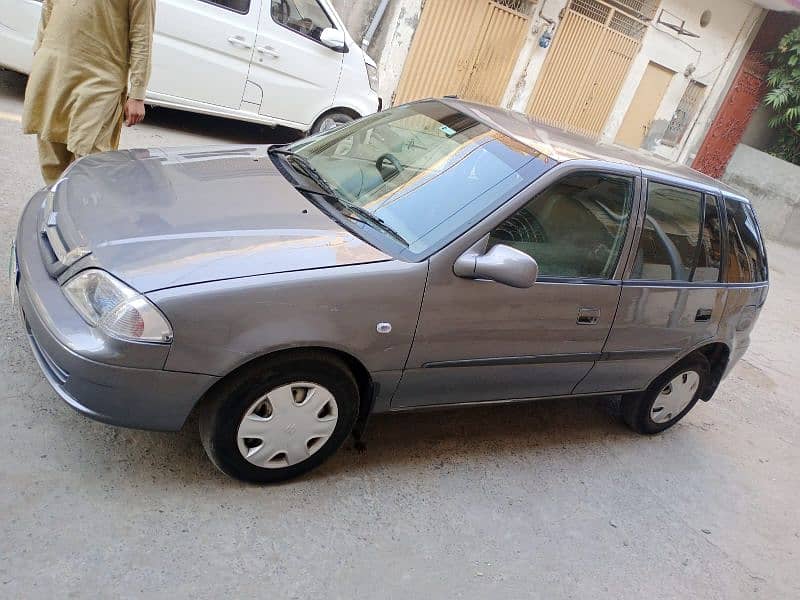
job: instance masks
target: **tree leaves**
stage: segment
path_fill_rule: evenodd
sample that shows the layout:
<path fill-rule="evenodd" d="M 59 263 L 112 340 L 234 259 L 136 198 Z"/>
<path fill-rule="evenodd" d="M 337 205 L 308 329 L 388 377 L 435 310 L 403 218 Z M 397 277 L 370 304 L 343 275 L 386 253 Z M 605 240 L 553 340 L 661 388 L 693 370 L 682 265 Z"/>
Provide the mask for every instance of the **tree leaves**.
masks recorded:
<path fill-rule="evenodd" d="M 774 109 L 776 113 L 769 121 L 769 127 L 777 130 L 777 140 L 772 149 L 772 155 L 800 165 L 800 26 L 782 37 L 777 48 L 766 55 L 773 66 L 765 79 L 769 89 L 764 98 L 764 103 Z"/>

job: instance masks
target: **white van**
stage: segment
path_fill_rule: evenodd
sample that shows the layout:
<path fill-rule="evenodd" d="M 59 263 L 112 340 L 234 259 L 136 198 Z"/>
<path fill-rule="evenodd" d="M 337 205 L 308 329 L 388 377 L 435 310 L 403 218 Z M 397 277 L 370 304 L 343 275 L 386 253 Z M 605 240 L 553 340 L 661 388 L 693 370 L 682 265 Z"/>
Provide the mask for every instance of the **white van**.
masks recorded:
<path fill-rule="evenodd" d="M 269 125 L 280 125 L 314 133 L 380 110 L 376 64 L 352 39 L 329 0 L 158 0 L 153 55 L 153 69 L 147 96 L 148 104 L 163 106 Z M 30 73 L 33 46 L 41 10 L 41 0 L 4 0 L 0 6 L 0 65 L 25 73 Z"/>

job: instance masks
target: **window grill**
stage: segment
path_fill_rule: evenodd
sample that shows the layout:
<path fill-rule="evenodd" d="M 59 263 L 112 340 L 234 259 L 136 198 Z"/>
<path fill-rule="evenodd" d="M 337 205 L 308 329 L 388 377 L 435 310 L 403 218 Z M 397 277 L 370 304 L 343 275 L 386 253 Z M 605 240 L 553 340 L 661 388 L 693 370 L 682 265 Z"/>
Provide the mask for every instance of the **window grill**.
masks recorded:
<path fill-rule="evenodd" d="M 638 40 L 642 39 L 646 30 L 647 26 L 643 23 L 620 12 L 615 12 L 611 19 L 609 26 L 611 29 L 619 32 L 627 36 Z"/>
<path fill-rule="evenodd" d="M 600 23 L 604 23 L 608 20 L 609 12 L 612 10 L 611 7 L 596 0 L 573 0 L 569 8 L 573 11 Z"/>
<path fill-rule="evenodd" d="M 492 0 L 496 3 L 504 7 L 527 16 L 530 14 L 532 5 L 536 0 Z"/>
<path fill-rule="evenodd" d="M 642 20 L 652 20 L 655 16 L 661 0 L 604 0 L 616 7 L 632 16 Z"/>
<path fill-rule="evenodd" d="M 647 0 L 572 0 L 569 6 L 570 10 L 607 26 L 611 29 L 638 41 L 643 38 L 647 28 L 646 16 L 654 13 L 657 3 Z M 648 8 L 645 16 L 638 10 Z"/>
<path fill-rule="evenodd" d="M 689 126 L 696 116 L 705 93 L 706 86 L 705 85 L 693 80 L 689 84 L 682 97 L 668 127 L 666 132 L 661 140 L 661 144 L 671 147 L 675 147 L 680 144 Z"/>

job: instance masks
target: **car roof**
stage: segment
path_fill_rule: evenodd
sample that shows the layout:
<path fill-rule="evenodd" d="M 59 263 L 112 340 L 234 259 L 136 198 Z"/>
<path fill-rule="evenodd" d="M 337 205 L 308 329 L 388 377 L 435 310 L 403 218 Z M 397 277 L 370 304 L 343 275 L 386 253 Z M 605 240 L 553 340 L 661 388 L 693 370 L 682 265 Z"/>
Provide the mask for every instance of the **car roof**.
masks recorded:
<path fill-rule="evenodd" d="M 718 191 L 728 196 L 747 201 L 738 191 L 719 181 L 689 167 L 653 154 L 646 154 L 610 144 L 603 143 L 582 135 L 570 132 L 541 123 L 520 112 L 453 98 L 446 97 L 437 100 L 468 115 L 500 132 L 513 138 L 558 162 L 581 159 L 598 160 L 627 165 L 643 169 L 645 176 L 662 176 Z"/>

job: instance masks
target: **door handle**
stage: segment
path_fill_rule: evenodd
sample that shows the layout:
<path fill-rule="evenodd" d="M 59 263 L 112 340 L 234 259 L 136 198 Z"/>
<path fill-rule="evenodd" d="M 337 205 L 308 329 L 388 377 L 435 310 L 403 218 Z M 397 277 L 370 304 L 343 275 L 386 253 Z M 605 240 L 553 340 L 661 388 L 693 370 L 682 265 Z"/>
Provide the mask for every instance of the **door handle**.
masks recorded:
<path fill-rule="evenodd" d="M 255 50 L 261 54 L 265 54 L 274 58 L 279 58 L 280 54 L 271 46 L 255 46 Z"/>
<path fill-rule="evenodd" d="M 248 44 L 244 36 L 238 35 L 229 37 L 227 41 L 232 45 L 241 48 L 248 49 L 252 49 L 252 44 Z"/>
<path fill-rule="evenodd" d="M 577 324 L 582 325 L 593 325 L 598 323 L 600 316 L 600 309 L 596 308 L 591 308 L 585 307 L 578 310 Z"/>
<path fill-rule="evenodd" d="M 695 320 L 697 322 L 710 322 L 712 315 L 712 309 L 698 309 L 696 313 Z"/>

